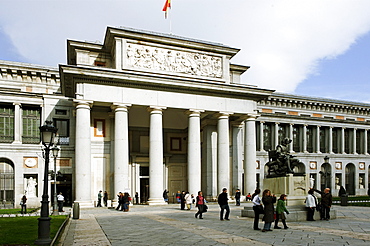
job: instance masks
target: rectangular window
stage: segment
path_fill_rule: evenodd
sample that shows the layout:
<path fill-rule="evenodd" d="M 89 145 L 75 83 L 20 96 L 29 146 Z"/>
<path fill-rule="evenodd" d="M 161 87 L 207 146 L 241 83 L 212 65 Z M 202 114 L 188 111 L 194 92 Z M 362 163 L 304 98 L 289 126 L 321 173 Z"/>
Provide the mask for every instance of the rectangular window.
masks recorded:
<path fill-rule="evenodd" d="M 332 151 L 337 154 L 339 153 L 339 150 L 338 145 L 339 147 L 338 140 L 339 142 L 338 134 L 338 130 L 337 128 L 333 128 L 332 133 L 332 142 L 333 148 L 332 146 Z"/>
<path fill-rule="evenodd" d="M 13 106 L 9 105 L 0 105 L 0 142 L 7 143 L 11 143 L 14 139 L 14 110 Z"/>
<path fill-rule="evenodd" d="M 362 154 L 362 142 L 364 141 L 361 141 L 361 130 L 357 130 L 356 133 L 356 153 Z"/>
<path fill-rule="evenodd" d="M 268 123 L 265 123 L 263 126 L 263 146 L 264 150 L 271 150 L 272 148 L 272 125 Z"/>
<path fill-rule="evenodd" d="M 293 151 L 296 152 L 300 152 L 300 141 L 299 137 L 300 135 L 300 130 L 299 126 L 294 125 L 293 128 Z"/>
<path fill-rule="evenodd" d="M 307 150 L 309 153 L 313 153 L 313 129 L 310 125 L 309 127 L 308 125 L 306 134 L 307 142 Z"/>
<path fill-rule="evenodd" d="M 95 119 L 94 122 L 94 137 L 104 137 L 105 135 L 105 120 L 103 119 Z"/>
<path fill-rule="evenodd" d="M 59 139 L 57 144 L 62 145 L 68 145 L 69 143 L 69 120 L 67 119 L 54 119 L 54 125 L 57 129 L 58 127 L 58 132 L 57 132 Z"/>
<path fill-rule="evenodd" d="M 350 138 L 349 129 L 345 129 L 344 132 L 344 152 L 348 154 L 349 152 L 350 154 Z"/>
<path fill-rule="evenodd" d="M 23 131 L 22 138 L 22 143 L 29 144 L 35 144 L 40 142 L 40 133 L 39 129 L 40 125 L 40 114 L 41 116 L 40 108 L 32 107 L 23 107 L 22 110 Z"/>
<path fill-rule="evenodd" d="M 279 145 L 286 136 L 287 136 L 286 131 L 286 125 L 282 124 L 279 124 L 278 129 L 278 143 Z"/>
<path fill-rule="evenodd" d="M 325 149 L 327 148 L 326 141 L 326 129 L 325 127 L 321 127 L 320 130 L 319 136 L 320 152 L 325 153 L 329 152 Z"/>

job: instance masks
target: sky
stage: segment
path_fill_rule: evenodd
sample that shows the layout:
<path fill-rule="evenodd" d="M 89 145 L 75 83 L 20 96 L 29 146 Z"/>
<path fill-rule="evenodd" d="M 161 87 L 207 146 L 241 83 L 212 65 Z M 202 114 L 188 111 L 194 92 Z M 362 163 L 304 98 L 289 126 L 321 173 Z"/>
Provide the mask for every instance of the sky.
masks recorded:
<path fill-rule="evenodd" d="M 251 67 L 242 77 L 242 83 L 285 93 L 358 102 L 370 103 L 370 13 L 370 0 L 171 0 L 171 10 L 166 20 L 162 9 L 166 0 L 0 0 L 0 60 L 16 61 L 55 67 L 66 62 L 66 39 L 103 42 L 106 26 L 127 27 L 187 37 L 224 44 L 242 50 L 230 61 L 235 64 L 247 65 Z"/>

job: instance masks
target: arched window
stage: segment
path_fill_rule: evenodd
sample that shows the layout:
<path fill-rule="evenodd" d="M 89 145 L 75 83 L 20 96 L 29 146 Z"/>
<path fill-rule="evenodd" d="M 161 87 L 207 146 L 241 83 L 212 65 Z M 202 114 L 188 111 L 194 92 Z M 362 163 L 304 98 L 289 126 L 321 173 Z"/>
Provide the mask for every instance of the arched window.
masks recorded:
<path fill-rule="evenodd" d="M 14 170 L 13 166 L 10 161 L 2 159 L 0 159 L 0 198 L 2 202 L 5 207 L 9 206 L 10 207 L 14 206 Z"/>

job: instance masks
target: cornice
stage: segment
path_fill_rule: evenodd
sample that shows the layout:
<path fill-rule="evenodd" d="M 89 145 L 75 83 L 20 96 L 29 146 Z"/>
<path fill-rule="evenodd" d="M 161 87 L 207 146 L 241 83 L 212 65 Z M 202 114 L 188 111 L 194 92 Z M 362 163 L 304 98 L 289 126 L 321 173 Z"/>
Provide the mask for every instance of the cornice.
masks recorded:
<path fill-rule="evenodd" d="M 119 86 L 123 87 L 140 88 L 165 91 L 188 93 L 202 95 L 228 97 L 253 100 L 257 101 L 268 96 L 272 93 L 272 90 L 261 89 L 257 87 L 247 86 L 239 84 L 226 84 L 210 80 L 195 78 L 190 78 L 182 76 L 125 70 L 121 71 L 112 69 L 92 67 L 88 67 L 64 65 L 60 65 L 60 71 L 62 83 L 62 92 L 67 96 L 74 97 L 74 92 L 76 83 L 83 83 L 102 84 Z"/>

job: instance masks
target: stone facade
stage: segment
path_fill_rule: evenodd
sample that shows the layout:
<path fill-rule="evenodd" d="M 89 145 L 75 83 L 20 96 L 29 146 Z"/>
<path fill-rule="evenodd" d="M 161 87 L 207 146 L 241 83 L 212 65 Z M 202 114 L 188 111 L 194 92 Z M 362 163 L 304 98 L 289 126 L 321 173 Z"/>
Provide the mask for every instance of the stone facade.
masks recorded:
<path fill-rule="evenodd" d="M 292 137 L 294 142 L 292 149 L 305 165 L 296 171 L 314 174 L 316 188 L 321 188 L 322 179 L 319 173 L 325 154 L 331 158 L 323 171 L 332 175 L 329 181 L 333 188 L 338 177 L 342 185 L 353 181 L 356 188 L 347 187 L 356 194 L 365 194 L 368 187 L 368 157 L 367 144 L 368 109 L 370 105 L 273 93 L 271 90 L 240 84 L 240 77 L 249 67 L 230 63 L 231 59 L 240 50 L 220 44 L 132 29 L 108 27 L 103 44 L 67 40 L 67 64 L 55 68 L 5 61 L 0 61 L 0 92 L 1 120 L 0 177 L 4 184 L 0 188 L 3 203 L 18 205 L 29 179 L 36 181 L 35 204 L 41 199 L 43 170 L 43 160 L 38 127 L 50 119 L 59 129 L 59 144 L 61 151 L 56 159 L 57 190 L 63 192 L 68 203 L 78 201 L 83 206 L 93 206 L 99 190 L 108 191 L 110 200 L 115 200 L 118 192 L 128 191 L 132 197 L 138 192 L 142 203 L 163 204 L 162 193 L 164 189 L 169 189 L 170 202 L 177 191 L 185 190 L 196 195 L 201 189 L 209 200 L 215 199 L 223 187 L 228 188 L 231 195 L 236 188 L 242 188 L 244 194 L 252 193 L 256 186 L 263 187 L 267 150 L 273 148 L 283 135 Z M 50 170 L 54 170 L 54 160 L 51 156 Z M 325 133 L 325 144 L 320 139 L 321 133 Z M 52 193 L 54 180 L 50 179 L 50 189 Z M 329 134 L 338 130 L 338 135 Z M 307 135 L 311 142 L 307 144 Z"/>

